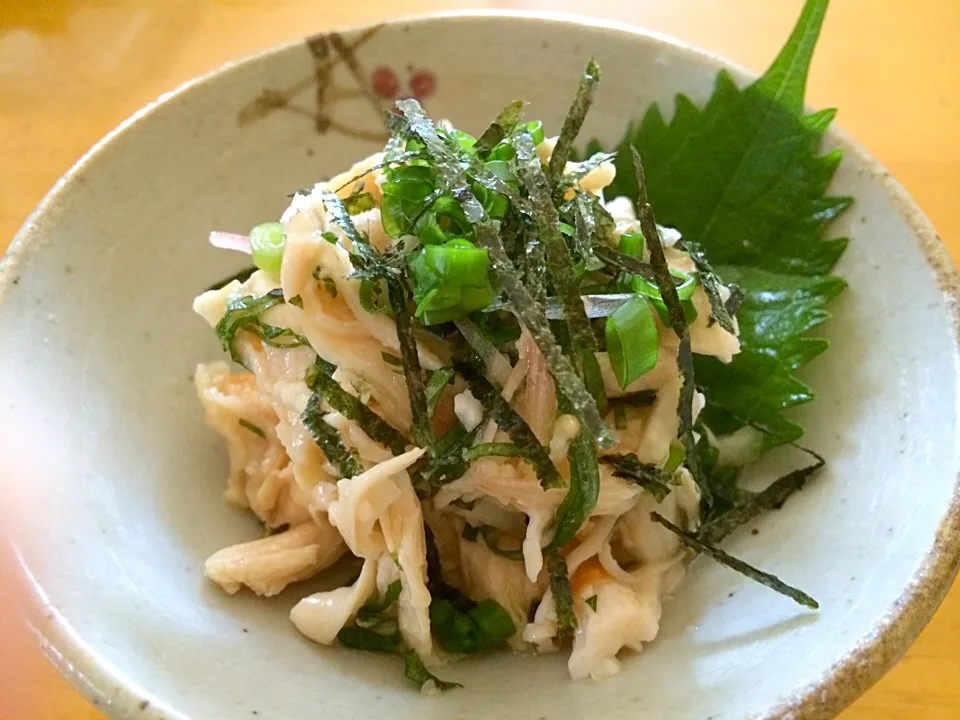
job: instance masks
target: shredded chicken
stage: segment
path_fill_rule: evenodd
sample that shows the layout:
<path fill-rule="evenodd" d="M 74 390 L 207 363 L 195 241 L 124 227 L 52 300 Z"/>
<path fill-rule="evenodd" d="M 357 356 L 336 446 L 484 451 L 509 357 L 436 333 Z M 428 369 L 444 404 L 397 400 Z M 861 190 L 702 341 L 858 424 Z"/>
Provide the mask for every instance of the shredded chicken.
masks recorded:
<path fill-rule="evenodd" d="M 303 597 L 293 608 L 289 617 L 300 632 L 320 644 L 331 644 L 365 604 L 400 592 L 388 613 L 402 643 L 431 667 L 445 658 L 434 646 L 430 621 L 431 589 L 437 581 L 475 601 L 493 600 L 503 608 L 518 631 L 509 639 L 511 649 L 550 652 L 559 650 L 557 606 L 548 579 L 545 555 L 555 534 L 555 518 L 569 488 L 544 488 L 526 457 L 485 455 L 439 486 L 429 487 L 430 447 L 414 447 L 410 391 L 394 360 L 402 355 L 396 325 L 390 313 L 367 312 L 355 266 L 357 248 L 323 202 L 324 192 L 333 190 L 342 198 L 364 191 L 378 204 L 383 196 L 382 152 L 304 194 L 297 194 L 282 218 L 286 238 L 278 277 L 263 271 L 197 297 L 193 309 L 215 327 L 238 300 L 281 291 L 284 299 L 263 312 L 260 321 L 297 337 L 292 347 L 272 347 L 272 337 L 240 330 L 231 345 L 246 369 L 234 371 L 224 362 L 197 366 L 195 381 L 208 424 L 226 440 L 230 462 L 226 500 L 255 514 L 269 528 L 286 530 L 221 550 L 207 559 L 206 576 L 230 594 L 245 588 L 268 597 L 323 570 L 349 552 L 364 561 L 354 585 Z M 661 503 L 636 482 L 615 476 L 609 463 L 599 463 L 599 495 L 575 539 L 562 548 L 570 576 L 577 627 L 567 668 L 574 679 L 599 678 L 617 673 L 626 651 L 638 651 L 658 633 L 662 606 L 683 577 L 687 554 L 673 534 L 650 518 L 653 510 L 686 529 L 699 523 L 699 492 L 686 468 L 675 472 L 673 489 Z M 633 453 L 641 462 L 664 465 L 679 432 L 678 406 L 682 380 L 677 364 L 678 337 L 659 321 L 656 366 L 621 389 L 606 351 L 596 353 L 605 392 L 610 400 L 648 391 L 650 403 L 621 404 L 615 444 L 599 453 Z M 569 449 L 581 429 L 577 415 L 564 409 L 546 359 L 527 329 L 514 344 L 485 353 L 486 375 L 530 429 L 566 482 L 570 481 Z M 474 443 L 510 443 L 511 438 L 472 393 L 460 376 L 440 391 L 430 420 L 437 445 L 451 428 L 472 432 Z M 331 379 L 410 440 L 406 451 L 395 456 L 379 434 L 327 397 L 315 397 L 305 378 L 318 358 L 336 367 Z M 740 349 L 738 337 L 710 319 L 709 299 L 700 285 L 691 298 L 699 316 L 690 326 L 692 351 L 728 362 Z M 448 337 L 418 330 L 415 339 L 420 365 L 427 372 L 449 366 L 460 350 Z M 402 241 L 387 236 L 378 205 L 352 216 L 352 222 L 376 250 L 387 251 Z M 689 272 L 696 270 L 675 229 L 659 228 L 670 267 Z M 616 224 L 615 237 L 639 230 L 632 203 L 622 197 L 604 202 Z M 605 161 L 579 179 L 580 189 L 601 200 L 617 170 Z M 354 458 L 349 477 L 340 477 L 343 467 L 310 420 L 327 424 Z M 490 531 L 519 550 L 507 557 L 486 542 Z M 548 162 L 557 141 L 551 137 L 536 147 L 541 162 Z M 326 401 L 308 422 L 321 443 L 304 424 L 304 410 Z M 216 242 L 239 247 L 244 239 L 221 237 Z M 430 542 L 440 567 L 427 567 Z M 704 397 L 695 395 L 694 416 L 704 407 Z M 566 174 L 582 170 L 577 163 L 567 163 Z"/>
<path fill-rule="evenodd" d="M 245 586 L 256 594 L 269 597 L 277 594 L 291 583 L 307 579 L 331 565 L 345 553 L 345 545 L 336 530 L 328 523 L 311 521 L 271 536 L 229 547 L 215 553 L 205 563 L 206 576 L 230 594 L 235 593 Z"/>

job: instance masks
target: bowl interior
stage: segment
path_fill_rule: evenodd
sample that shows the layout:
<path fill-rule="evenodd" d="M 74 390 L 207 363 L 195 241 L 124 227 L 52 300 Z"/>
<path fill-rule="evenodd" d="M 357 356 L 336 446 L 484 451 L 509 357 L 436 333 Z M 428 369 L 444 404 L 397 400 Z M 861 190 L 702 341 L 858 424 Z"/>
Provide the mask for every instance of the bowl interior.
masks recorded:
<path fill-rule="evenodd" d="M 952 311 L 920 246 L 915 229 L 881 168 L 851 147 L 833 188 L 858 200 L 833 231 L 853 240 L 838 270 L 850 283 L 825 331 L 833 346 L 805 375 L 820 398 L 796 414 L 809 431 L 805 442 L 829 458 L 828 470 L 785 508 L 729 541 L 730 550 L 812 593 L 823 607 L 814 615 L 724 569 L 699 560 L 664 614 L 660 637 L 644 652 L 626 661 L 622 674 L 602 684 L 568 682 L 562 657 L 507 656 L 469 660 L 444 669 L 465 688 L 431 700 L 409 691 L 396 660 L 315 646 L 299 637 L 285 613 L 310 588 L 299 585 L 275 600 L 225 596 L 202 579 L 207 554 L 258 533 L 255 521 L 221 502 L 226 466 L 225 448 L 206 426 L 190 380 L 196 363 L 222 357 L 216 338 L 190 308 L 193 295 L 243 262 L 206 244 L 210 228 L 239 231 L 280 214 L 292 193 L 376 150 L 377 119 L 368 79 L 378 66 L 392 69 L 404 93 L 413 75 L 429 112 L 477 133 L 508 101 L 523 97 L 549 128 L 558 128 L 585 60 L 596 55 L 605 75 L 584 135 L 612 141 L 655 100 L 668 112 L 677 90 L 704 101 L 721 62 L 655 38 L 616 30 L 543 20 L 478 17 L 422 20 L 343 36 L 363 76 L 360 84 L 328 41 L 298 44 L 231 67 L 171 97 L 111 139 L 70 176 L 25 228 L 2 273 L 0 380 L 0 467 L 36 520 L 24 524 L 13 540 L 50 613 L 39 623 L 61 665 L 121 717 L 145 710 L 161 718 L 266 717 L 406 718 L 491 716 L 505 707 L 514 718 L 739 718 L 766 714 L 818 682 L 829 713 L 863 687 L 839 688 L 824 675 L 851 650 L 874 635 L 928 559 L 954 492 L 957 463 L 957 349 Z M 903 637 L 882 647 L 884 667 L 906 647 Z M 767 477 L 798 458 L 783 456 L 766 463 Z M 316 88 L 328 81 L 321 110 Z"/>

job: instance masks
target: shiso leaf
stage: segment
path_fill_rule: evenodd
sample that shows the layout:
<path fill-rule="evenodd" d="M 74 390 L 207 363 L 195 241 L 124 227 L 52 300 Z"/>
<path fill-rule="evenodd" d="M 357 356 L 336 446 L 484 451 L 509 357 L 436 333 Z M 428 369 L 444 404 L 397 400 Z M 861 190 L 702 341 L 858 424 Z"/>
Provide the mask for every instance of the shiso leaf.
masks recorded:
<path fill-rule="evenodd" d="M 553 597 L 557 616 L 557 634 L 560 639 L 571 638 L 578 625 L 577 619 L 574 611 L 571 584 L 566 560 L 559 550 L 552 550 L 546 554 L 549 582 Z"/>
<path fill-rule="evenodd" d="M 612 466 L 615 477 L 631 480 L 648 491 L 658 502 L 662 502 L 672 490 L 674 485 L 672 474 L 652 464 L 641 462 L 635 454 L 631 453 L 605 455 L 600 457 L 599 462 Z"/>
<path fill-rule="evenodd" d="M 363 469 L 355 455 L 344 446 L 338 431 L 323 420 L 322 396 L 318 393 L 314 392 L 311 396 L 301 416 L 301 420 L 326 457 L 330 464 L 336 468 L 341 478 L 347 478 L 354 477 L 362 473 Z"/>
<path fill-rule="evenodd" d="M 428 449 L 432 447 L 433 442 L 425 383 L 417 346 L 412 327 L 412 317 L 408 305 L 409 289 L 405 273 L 401 270 L 400 276 L 387 280 L 389 301 L 393 311 L 404 370 L 404 375 L 412 412 L 412 434 L 418 446 Z"/>
<path fill-rule="evenodd" d="M 464 378 L 473 395 L 488 411 L 501 430 L 507 433 L 516 446 L 522 451 L 524 459 L 531 464 L 544 488 L 561 487 L 565 483 L 550 459 L 547 451 L 539 442 L 527 424 L 520 416 L 502 397 L 497 389 L 478 373 L 464 363 L 458 363 L 455 367 Z"/>
<path fill-rule="evenodd" d="M 842 157 L 839 149 L 820 155 L 821 138 L 835 115 L 831 109 L 803 116 L 803 97 L 813 51 L 828 4 L 827 0 L 808 0 L 788 41 L 768 71 L 750 86 L 740 90 L 726 71 L 719 72 L 713 95 L 701 110 L 682 94 L 677 96 L 674 117 L 667 123 L 656 104 L 649 109 L 641 123 L 630 124 L 616 157 L 617 176 L 605 195 L 637 197 L 637 185 L 631 171 L 630 147 L 635 144 L 642 156 L 649 186 L 649 197 L 660 221 L 701 246 L 721 279 L 742 286 L 745 307 L 764 306 L 773 276 L 810 279 L 811 287 L 803 314 L 781 313 L 776 324 L 762 323 L 771 317 L 742 312 L 738 318 L 744 350 L 729 366 L 709 357 L 697 357 L 696 369 L 707 396 L 706 425 L 723 435 L 743 425 L 710 407 L 719 389 L 735 395 L 740 388 L 753 396 L 749 406 L 737 410 L 747 420 L 761 423 L 776 431 L 765 439 L 765 449 L 796 439 L 803 430 L 787 420 L 773 421 L 786 408 L 797 404 L 791 374 L 826 348 L 825 342 L 804 336 L 812 326 L 827 318 L 826 304 L 842 290 L 842 285 L 821 284 L 846 248 L 847 239 L 822 239 L 827 226 L 852 203 L 852 198 L 826 196 L 827 188 Z M 773 375 L 780 379 L 760 394 L 752 389 Z M 758 349 L 772 361 L 758 364 L 755 360 Z M 764 372 L 759 378 L 751 371 L 756 366 Z M 802 403 L 813 398 L 807 391 Z M 601 149 L 593 142 L 590 152 Z"/>

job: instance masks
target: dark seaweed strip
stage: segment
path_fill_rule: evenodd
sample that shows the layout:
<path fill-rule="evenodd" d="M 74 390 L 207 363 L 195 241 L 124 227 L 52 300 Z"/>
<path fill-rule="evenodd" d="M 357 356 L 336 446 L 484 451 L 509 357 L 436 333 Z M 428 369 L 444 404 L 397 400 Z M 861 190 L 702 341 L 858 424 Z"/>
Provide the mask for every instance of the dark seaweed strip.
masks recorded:
<path fill-rule="evenodd" d="M 551 183 L 555 184 L 560 180 L 572 150 L 574 141 L 579 133 L 592 102 L 592 95 L 600 79 L 600 69 L 592 58 L 583 73 L 573 102 L 564 121 L 562 128 L 550 160 L 548 172 Z"/>
<path fill-rule="evenodd" d="M 560 182 L 564 187 L 574 187 L 585 177 L 605 162 L 612 162 L 616 157 L 616 153 L 597 152 L 582 163 L 573 172 L 562 175 Z"/>
<path fill-rule="evenodd" d="M 575 247 L 580 254 L 585 264 L 587 270 L 601 269 L 603 262 L 595 255 L 594 248 L 597 242 L 598 227 L 596 217 L 585 193 L 576 193 L 574 211 L 576 232 L 574 237 Z"/>
<path fill-rule="evenodd" d="M 490 416 L 522 452 L 525 460 L 531 464 L 544 488 L 562 487 L 564 482 L 550 459 L 547 451 L 539 442 L 524 420 L 510 406 L 502 397 L 499 391 L 481 375 L 464 363 L 459 363 L 454 367 L 465 379 L 474 397 L 490 412 Z"/>
<path fill-rule="evenodd" d="M 589 294 L 579 296 L 589 319 L 604 318 L 615 313 L 618 309 L 637 296 L 635 293 L 609 293 L 607 294 Z M 559 298 L 551 296 L 546 298 L 542 305 L 546 316 L 548 320 L 561 320 L 565 318 L 565 314 L 562 302 Z M 483 313 L 493 312 L 507 307 L 509 302 L 498 299 L 483 309 Z"/>
<path fill-rule="evenodd" d="M 825 464 L 825 459 L 818 457 L 817 463 L 793 471 L 777 479 L 761 492 L 747 494 L 746 499 L 727 512 L 703 525 L 696 534 L 704 543 L 717 544 L 739 527 L 749 522 L 768 510 L 780 509 L 789 497 L 804 487 L 807 480 Z"/>
<path fill-rule="evenodd" d="M 325 422 L 322 417 L 323 413 L 322 405 L 323 397 L 315 391 L 311 396 L 304 411 L 301 416 L 302 421 L 328 460 L 337 470 L 342 478 L 354 477 L 362 473 L 363 469 L 355 456 L 344 445 L 337 430 Z"/>
<path fill-rule="evenodd" d="M 662 502 L 671 491 L 673 483 L 672 474 L 663 470 L 655 465 L 641 462 L 635 454 L 630 453 L 626 454 L 618 454 L 606 455 L 599 458 L 600 462 L 611 466 L 615 477 L 631 480 L 651 493 L 658 502 Z"/>
<path fill-rule="evenodd" d="M 601 417 L 595 401 L 583 384 L 570 361 L 563 353 L 552 332 L 543 311 L 523 284 L 505 251 L 496 230 L 488 225 L 481 225 L 476 228 L 477 244 L 487 250 L 492 264 L 518 318 L 527 329 L 538 346 L 560 390 L 568 399 L 601 447 L 610 447 L 615 441 Z"/>
<path fill-rule="evenodd" d="M 595 506 L 599 495 L 600 479 L 596 445 L 587 430 L 582 426 L 570 444 L 568 455 L 571 477 L 568 491 L 554 516 L 555 533 L 549 547 L 558 550 L 572 540 Z"/>
<path fill-rule="evenodd" d="M 530 291 L 531 297 L 538 305 L 543 306 L 546 301 L 547 293 L 547 273 L 545 249 L 545 245 L 535 228 L 529 226 L 525 234 L 524 264 L 524 278 L 526 286 Z"/>
<path fill-rule="evenodd" d="M 397 104 L 410 128 L 425 144 L 454 196 L 460 203 L 468 220 L 475 225 L 477 244 L 487 250 L 500 281 L 521 321 L 527 327 L 542 353 L 556 382 L 602 447 L 611 446 L 614 441 L 604 423 L 593 398 L 586 389 L 557 343 L 541 310 L 521 281 L 501 242 L 496 226 L 488 224 L 482 207 L 467 185 L 458 160 L 450 152 L 417 102 L 413 100 L 402 100 Z"/>
<path fill-rule="evenodd" d="M 806 593 L 785 583 L 775 576 L 760 570 L 737 558 L 703 541 L 693 534 L 685 531 L 664 518 L 654 511 L 651 518 L 675 534 L 681 542 L 689 548 L 708 556 L 717 562 L 728 567 L 761 584 L 793 600 L 799 604 L 814 610 L 819 608 L 817 601 Z"/>
<path fill-rule="evenodd" d="M 744 292 L 742 288 L 736 285 L 730 285 L 728 287 L 730 291 L 730 295 L 725 304 L 726 311 L 731 317 L 736 315 L 744 299 Z"/>
<path fill-rule="evenodd" d="M 396 456 L 405 452 L 407 443 L 406 437 L 357 398 L 346 391 L 331 377 L 321 372 L 312 375 L 310 389 L 320 394 L 329 406 L 357 424 L 373 440 L 388 447 Z"/>
<path fill-rule="evenodd" d="M 408 292 L 406 276 L 402 271 L 399 277 L 387 279 L 388 295 L 393 313 L 404 366 L 404 374 L 410 402 L 412 417 L 412 434 L 419 447 L 429 449 L 433 444 L 433 438 L 430 430 L 428 406 L 424 379 L 412 326 L 412 321 L 408 306 Z"/>
<path fill-rule="evenodd" d="M 732 334 L 736 334 L 730 314 L 720 294 L 721 282 L 709 263 L 702 248 L 698 243 L 691 241 L 682 241 L 682 248 L 689 254 L 697 269 L 700 277 L 700 281 L 704 288 L 711 306 L 712 319 L 719 323 L 722 328 Z"/>
<path fill-rule="evenodd" d="M 703 502 L 709 507 L 713 501 L 712 492 L 701 471 L 696 449 L 696 442 L 693 436 L 693 401 L 695 390 L 695 382 L 693 360 L 689 330 L 673 278 L 669 270 L 652 209 L 648 200 L 646 181 L 640 157 L 635 147 L 631 146 L 632 155 L 638 190 L 635 206 L 643 235 L 650 253 L 650 262 L 660 294 L 667 308 L 670 325 L 680 340 L 678 350 L 678 366 L 683 378 L 678 408 L 679 420 L 679 436 L 686 452 L 686 464 L 700 490 Z"/>
<path fill-rule="evenodd" d="M 631 274 L 638 275 L 648 280 L 652 281 L 656 280 L 653 269 L 650 264 L 629 256 L 611 247 L 601 244 L 597 244 L 594 249 L 595 254 L 604 262 L 609 265 L 612 265 L 623 271 Z"/>
<path fill-rule="evenodd" d="M 557 618 L 557 634 L 560 639 L 571 638 L 578 625 L 573 606 L 573 599 L 570 579 L 565 558 L 557 549 L 546 554 L 550 588 L 552 592 Z"/>
<path fill-rule="evenodd" d="M 370 167 L 361 173 L 351 178 L 336 188 L 334 192 L 338 193 L 345 188 L 377 170 L 385 168 L 392 164 L 402 164 L 408 160 L 413 159 L 419 156 L 420 152 L 400 152 L 394 156 Z M 298 190 L 296 194 L 301 194 L 308 195 L 312 193 L 312 189 Z"/>
<path fill-rule="evenodd" d="M 433 159 L 438 171 L 444 178 L 452 194 L 460 203 L 468 220 L 474 224 L 482 222 L 486 217 L 482 206 L 470 191 L 458 159 L 444 143 L 437 133 L 432 123 L 425 115 L 421 106 L 416 100 L 406 99 L 396 103 L 409 126 L 409 130 L 422 140 Z"/>
<path fill-rule="evenodd" d="M 235 280 L 241 283 L 246 282 L 258 268 L 255 266 L 251 266 L 240 271 L 209 286 L 205 292 L 220 290 L 227 285 Z"/>
<path fill-rule="evenodd" d="M 574 275 L 573 263 L 567 246 L 558 229 L 559 218 L 551 196 L 549 184 L 538 159 L 530 136 L 524 133 L 519 135 L 515 140 L 517 155 L 521 165 L 523 181 L 534 207 L 539 236 L 545 247 L 548 271 L 556 291 L 563 305 L 571 342 L 571 354 L 574 366 L 583 379 L 586 388 L 593 398 L 600 414 L 604 414 L 606 397 L 599 365 L 596 358 L 596 339 L 592 330 L 580 295 L 579 284 Z"/>
<path fill-rule="evenodd" d="M 474 149 L 481 158 L 485 158 L 495 146 L 508 136 L 522 119 L 525 102 L 521 100 L 515 100 L 504 108 L 493 123 L 481 134 L 474 145 Z"/>
<path fill-rule="evenodd" d="M 460 203 L 469 222 L 476 224 L 487 218 L 482 206 L 471 191 L 458 153 L 451 149 L 438 134 L 431 121 L 425 115 L 422 108 L 416 100 L 402 100 L 396 104 L 402 113 L 402 117 L 392 116 L 392 124 L 397 132 L 413 134 L 422 140 L 446 186 L 438 191 L 436 197 L 427 198 L 425 208 L 429 207 L 436 198 L 449 192 Z M 477 182 L 508 197 L 516 209 L 528 212 L 526 201 L 510 186 L 487 169 L 478 161 L 470 164 L 470 173 Z"/>

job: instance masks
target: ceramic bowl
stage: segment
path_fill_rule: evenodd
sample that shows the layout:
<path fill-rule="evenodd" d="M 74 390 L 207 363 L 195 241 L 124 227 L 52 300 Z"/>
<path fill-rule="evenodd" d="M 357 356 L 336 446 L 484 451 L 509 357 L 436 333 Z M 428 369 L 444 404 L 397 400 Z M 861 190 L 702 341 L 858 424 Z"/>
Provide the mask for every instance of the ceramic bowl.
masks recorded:
<path fill-rule="evenodd" d="M 222 503 L 227 453 L 206 426 L 190 380 L 196 362 L 222 357 L 216 338 L 190 308 L 193 295 L 243 262 L 206 244 L 209 229 L 242 230 L 281 213 L 291 192 L 346 167 L 378 147 L 381 94 L 420 96 L 431 114 L 477 132 L 508 101 L 522 96 L 549 127 L 558 127 L 586 58 L 596 55 L 605 75 L 584 134 L 612 141 L 653 101 L 669 109 L 678 90 L 703 102 L 723 66 L 743 83 L 750 75 L 718 58 L 641 30 L 556 19 L 483 15 L 425 18 L 310 39 L 230 64 L 159 99 L 116 129 L 61 180 L 20 231 L 0 269 L 0 429 L 6 505 L 28 522 L 2 524 L 35 597 L 30 621 L 51 659 L 108 716 L 118 718 L 470 718 L 741 719 L 834 716 L 895 662 L 926 623 L 954 577 L 958 559 L 958 328 L 956 276 L 936 233 L 900 186 L 870 156 L 835 129 L 825 141 L 847 153 L 832 190 L 856 196 L 857 204 L 833 230 L 852 239 L 838 270 L 850 283 L 824 330 L 834 347 L 804 373 L 820 398 L 796 414 L 809 431 L 806 442 L 829 458 L 828 470 L 780 511 L 730 540 L 729 550 L 811 592 L 823 606 L 812 614 L 723 568 L 700 559 L 665 612 L 659 638 L 606 683 L 570 683 L 561 655 L 479 657 L 446 667 L 444 676 L 466 686 L 439 698 L 422 697 L 406 685 L 394 659 L 319 647 L 304 640 L 287 621 L 288 608 L 308 590 L 299 586 L 275 600 L 226 596 L 203 580 L 203 561 L 210 552 L 257 533 L 252 519 Z"/>

